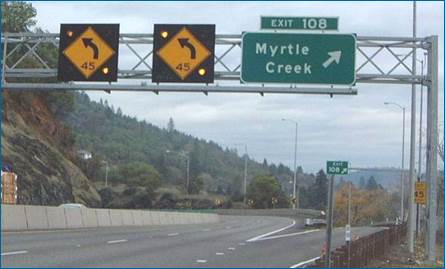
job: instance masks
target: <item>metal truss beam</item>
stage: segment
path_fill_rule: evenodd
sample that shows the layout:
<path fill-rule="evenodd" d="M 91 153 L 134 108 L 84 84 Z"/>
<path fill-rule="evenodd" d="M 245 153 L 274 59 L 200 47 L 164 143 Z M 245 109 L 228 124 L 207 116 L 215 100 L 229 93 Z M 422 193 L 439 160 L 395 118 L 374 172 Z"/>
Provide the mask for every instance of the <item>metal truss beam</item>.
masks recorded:
<path fill-rule="evenodd" d="M 363 57 L 363 61 L 357 68 L 357 83 L 402 84 L 425 84 L 426 77 L 413 74 L 411 69 L 405 62 L 411 55 L 412 48 L 426 49 L 430 46 L 427 38 L 357 36 L 357 57 Z M 15 88 L 8 80 L 12 78 L 15 86 L 19 78 L 57 78 L 57 66 L 50 66 L 43 55 L 38 54 L 38 48 L 44 44 L 58 50 L 59 34 L 49 33 L 4 33 L 2 37 L 3 53 L 2 76 L 3 88 Z M 118 88 L 122 88 L 119 84 L 124 85 L 124 81 L 131 80 L 151 80 L 152 72 L 151 60 L 153 53 L 152 49 L 153 39 L 153 34 L 122 33 L 119 39 L 120 46 L 119 53 L 126 53 L 127 57 L 133 56 L 134 61 L 127 66 L 120 66 L 118 72 L 119 82 L 111 84 Z M 240 68 L 241 34 L 216 35 L 215 62 L 215 81 L 231 81 L 239 83 L 240 79 Z M 19 64 L 27 57 L 35 57 L 38 66 L 31 68 L 25 68 Z M 398 55 L 394 50 L 406 48 L 406 54 Z M 238 86 L 230 85 L 230 87 L 240 89 L 248 86 L 238 84 Z M 56 88 L 64 88 L 65 83 L 56 83 Z M 161 92 L 163 88 L 153 83 L 152 88 L 158 88 Z M 18 48 L 22 48 L 22 55 L 16 55 Z M 88 83 L 93 88 L 101 87 L 94 83 Z M 275 87 L 271 86 L 267 88 L 290 89 L 285 87 Z M 140 45 L 144 46 L 142 51 L 135 48 Z M 45 83 L 45 87 L 52 88 L 51 83 Z M 385 53 L 384 58 L 385 62 L 379 56 Z M 28 82 L 21 85 L 31 87 Z M 201 89 L 201 86 L 193 86 L 193 88 Z M 229 86 L 217 86 L 221 89 Z M 388 65 L 387 60 L 394 61 Z M 260 85 L 258 92 L 264 87 Z M 366 51 L 373 48 L 372 52 Z M 332 89 L 328 84 L 327 88 Z"/>
<path fill-rule="evenodd" d="M 166 85 L 144 84 L 139 85 L 131 84 L 82 84 L 66 83 L 62 84 L 56 83 L 8 83 L 7 89 L 27 90 L 31 91 L 36 90 L 81 90 L 104 91 L 112 91 L 153 92 L 157 94 L 160 92 L 195 92 L 207 94 L 210 93 L 256 93 L 261 95 L 268 94 L 317 94 L 340 95 L 357 95 L 357 89 L 353 88 L 331 88 L 325 87 L 321 88 L 313 87 L 269 87 L 237 86 L 215 86 L 211 85 L 207 86 L 193 85 Z"/>

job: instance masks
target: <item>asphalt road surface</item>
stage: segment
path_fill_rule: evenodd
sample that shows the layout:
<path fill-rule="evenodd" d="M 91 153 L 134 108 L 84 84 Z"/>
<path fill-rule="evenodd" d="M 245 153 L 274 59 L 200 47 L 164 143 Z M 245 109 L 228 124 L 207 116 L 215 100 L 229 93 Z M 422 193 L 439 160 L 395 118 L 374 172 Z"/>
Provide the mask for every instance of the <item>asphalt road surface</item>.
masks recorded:
<path fill-rule="evenodd" d="M 325 230 L 303 229 L 301 220 L 296 221 L 287 218 L 242 216 L 221 216 L 222 221 L 215 224 L 156 226 L 144 227 L 123 227 L 92 229 L 25 232 L 2 232 L 1 267 L 195 267 L 290 267 L 303 264 L 318 256 L 325 237 Z M 344 229 L 335 229 L 333 239 L 333 246 L 343 245 Z M 353 229 L 353 235 L 363 236 L 382 228 L 364 227 Z"/>

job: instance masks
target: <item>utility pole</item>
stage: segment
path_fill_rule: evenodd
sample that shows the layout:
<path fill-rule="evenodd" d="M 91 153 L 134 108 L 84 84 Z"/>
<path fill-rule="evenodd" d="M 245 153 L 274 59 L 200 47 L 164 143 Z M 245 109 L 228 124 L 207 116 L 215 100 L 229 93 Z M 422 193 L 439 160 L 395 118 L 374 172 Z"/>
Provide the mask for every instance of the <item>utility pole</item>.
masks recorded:
<path fill-rule="evenodd" d="M 328 202 L 327 219 L 326 240 L 326 267 L 329 268 L 331 267 L 331 240 L 332 236 L 333 220 L 333 205 L 334 201 L 333 197 L 334 181 L 334 175 L 332 175 L 329 183 L 328 192 Z"/>
<path fill-rule="evenodd" d="M 293 192 L 293 198 L 296 200 L 294 204 L 293 205 L 293 209 L 296 209 L 298 204 L 298 208 L 299 206 L 299 198 L 296 193 L 297 186 L 296 181 L 297 183 L 297 165 L 296 161 L 297 155 L 297 137 L 298 131 L 297 133 L 298 128 L 298 124 L 299 123 L 295 122 L 295 138 L 294 157 L 294 173 Z"/>
<path fill-rule="evenodd" d="M 394 105 L 398 107 L 402 110 L 403 114 L 402 133 L 402 153 L 401 176 L 401 187 L 400 185 L 401 195 L 400 217 L 402 224 L 404 221 L 404 215 L 405 217 L 404 210 L 404 184 L 405 186 L 404 177 L 404 169 L 404 162 L 405 152 L 404 154 L 405 148 L 405 111 L 405 107 L 393 102 L 386 102 L 383 104 L 388 105 Z"/>
<path fill-rule="evenodd" d="M 432 36 L 427 39 L 431 46 L 428 50 L 428 80 L 431 82 L 427 84 L 428 89 L 427 98 L 427 134 L 426 175 L 428 199 L 427 204 L 427 218 L 428 222 L 427 229 L 426 251 L 429 262 L 435 265 L 436 261 L 436 242 L 437 220 L 437 157 L 438 135 L 437 123 L 438 121 L 438 44 L 438 36 Z"/>
<path fill-rule="evenodd" d="M 109 169 L 108 162 L 103 160 L 102 163 L 106 164 L 105 173 L 105 187 L 109 186 L 108 185 L 108 173 Z"/>
<path fill-rule="evenodd" d="M 244 160 L 245 158 L 244 171 L 244 176 L 243 193 L 243 202 L 245 206 L 247 201 L 246 197 L 247 189 L 247 166 L 248 158 L 247 160 L 248 154 L 247 150 L 247 146 L 245 143 L 245 153 Z"/>
<path fill-rule="evenodd" d="M 350 256 L 351 252 L 351 234 L 350 230 L 351 226 L 351 212 L 352 194 L 352 183 L 353 182 L 349 181 L 348 195 L 348 225 L 346 231 L 346 233 L 349 233 L 347 237 L 346 238 L 347 247 L 348 251 L 348 268 L 350 268 L 350 264 L 351 258 Z"/>
<path fill-rule="evenodd" d="M 417 181 L 419 182 L 421 181 L 422 173 L 422 168 L 421 170 L 422 164 L 422 131 L 423 123 L 422 125 L 423 113 L 423 86 L 421 83 L 420 88 L 421 88 L 420 97 L 420 101 L 419 122 L 419 132 L 418 163 L 418 176 Z M 418 238 L 418 234 L 420 227 L 420 216 L 419 218 L 420 211 L 420 207 L 418 203 L 416 206 L 416 238 Z M 424 72 L 424 66 L 426 53 L 425 52 L 424 57 L 420 62 L 421 64 L 421 75 L 423 78 Z"/>
<path fill-rule="evenodd" d="M 295 211 L 297 203 L 299 207 L 299 197 L 296 192 L 297 188 L 297 161 L 296 163 L 297 155 L 297 143 L 298 125 L 297 121 L 283 118 L 282 121 L 289 121 L 295 123 L 295 138 L 294 157 L 294 169 L 293 188 L 293 200 L 295 200 L 295 203 L 293 203 L 293 208 Z"/>
<path fill-rule="evenodd" d="M 243 187 L 243 203 L 246 207 L 247 203 L 247 199 L 246 197 L 247 191 L 247 173 L 248 157 L 248 153 L 247 144 L 244 144 L 238 143 L 233 145 L 237 146 L 244 145 L 245 152 L 244 157 L 244 170 Z"/>
<path fill-rule="evenodd" d="M 412 85 L 411 110 L 411 125 L 410 148 L 410 158 L 409 175 L 408 216 L 408 248 L 410 253 L 413 254 L 414 252 L 415 239 L 414 237 L 416 222 L 415 205 L 414 201 L 415 177 L 415 137 L 416 129 L 415 131 L 416 119 L 416 85 L 414 82 Z M 416 1 L 413 1 L 413 38 L 416 38 Z M 414 46 L 413 50 L 412 63 L 412 75 L 416 75 L 416 49 Z"/>
<path fill-rule="evenodd" d="M 187 194 L 191 193 L 190 192 L 189 186 L 190 184 L 190 160 L 189 155 L 184 155 L 186 159 L 186 182 Z"/>

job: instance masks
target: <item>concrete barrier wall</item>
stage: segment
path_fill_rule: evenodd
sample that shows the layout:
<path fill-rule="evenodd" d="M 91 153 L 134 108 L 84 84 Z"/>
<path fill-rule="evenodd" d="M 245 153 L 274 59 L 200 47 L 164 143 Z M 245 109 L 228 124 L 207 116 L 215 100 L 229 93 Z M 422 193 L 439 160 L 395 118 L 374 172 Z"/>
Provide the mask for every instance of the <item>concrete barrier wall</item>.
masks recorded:
<path fill-rule="evenodd" d="M 63 229 L 67 228 L 67 226 L 65 216 L 65 212 L 63 208 L 59 207 L 46 207 L 47 216 L 48 220 L 48 228 L 51 229 Z"/>
<path fill-rule="evenodd" d="M 135 224 L 134 218 L 132 212 L 134 210 L 121 210 L 122 220 L 123 227 L 124 226 L 134 226 Z"/>
<path fill-rule="evenodd" d="M 30 230 L 44 230 L 49 228 L 46 207 L 40 206 L 25 206 L 25 213 L 29 231 Z"/>
<path fill-rule="evenodd" d="M 151 225 L 161 225 L 161 220 L 160 222 L 161 216 L 161 212 L 155 211 L 144 211 L 147 212 L 149 214 L 151 222 Z M 144 224 L 145 226 L 145 223 Z"/>
<path fill-rule="evenodd" d="M 121 210 L 109 210 L 109 213 L 111 222 L 111 226 L 123 226 L 123 224 Z"/>
<path fill-rule="evenodd" d="M 87 228 L 118 226 L 136 226 L 192 224 L 218 222 L 220 217 L 216 214 L 159 211 L 137 210 L 98 209 L 84 208 L 74 208 L 52 207 L 38 206 L 16 205 L 1 205 L 1 231 L 28 230 L 35 230 Z"/>
<path fill-rule="evenodd" d="M 2 230 L 25 230 L 28 228 L 27 223 L 27 221 L 25 213 L 25 209 L 23 205 L 7 205 L 3 204 L 2 206 L 1 204 L 1 226 Z"/>
<path fill-rule="evenodd" d="M 142 216 L 143 211 L 137 210 L 131 210 L 131 211 L 133 217 L 134 225 L 137 226 L 142 226 L 143 224 L 143 214 Z"/>
<path fill-rule="evenodd" d="M 81 212 L 80 208 L 65 208 L 65 214 L 66 224 L 67 228 L 80 228 L 84 227 L 82 220 Z"/>
<path fill-rule="evenodd" d="M 107 209 L 95 209 L 96 213 L 98 222 L 98 227 L 110 227 L 111 225 L 110 215 L 109 212 L 111 210 Z"/>
<path fill-rule="evenodd" d="M 98 218 L 95 209 L 85 208 L 81 208 L 81 212 L 82 222 L 84 226 L 84 227 L 93 228 L 98 227 Z"/>

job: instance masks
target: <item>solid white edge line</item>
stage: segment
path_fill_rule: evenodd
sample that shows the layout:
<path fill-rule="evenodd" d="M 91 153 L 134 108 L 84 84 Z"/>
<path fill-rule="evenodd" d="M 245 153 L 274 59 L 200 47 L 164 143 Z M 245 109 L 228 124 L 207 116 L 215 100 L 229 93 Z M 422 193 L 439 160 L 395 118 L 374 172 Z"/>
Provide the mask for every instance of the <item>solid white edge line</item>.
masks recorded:
<path fill-rule="evenodd" d="M 306 234 L 318 231 L 320 231 L 320 229 L 315 229 L 311 230 L 308 230 L 300 232 L 293 233 L 280 235 L 265 237 L 255 240 L 257 241 L 261 241 L 265 240 L 276 239 L 280 238 L 289 237 L 293 236 Z"/>
<path fill-rule="evenodd" d="M 107 244 L 112 244 L 126 242 L 128 241 L 125 239 L 121 239 L 123 240 L 117 240 L 107 241 Z"/>
<path fill-rule="evenodd" d="M 297 264 L 291 266 L 290 268 L 297 268 L 307 264 L 313 262 L 321 257 L 318 257 L 320 256 L 313 258 L 309 260 L 304 261 Z"/>
<path fill-rule="evenodd" d="M 201 260 L 199 259 L 195 261 L 198 263 L 207 263 L 207 260 Z"/>
<path fill-rule="evenodd" d="M 257 241 L 257 240 L 270 235 L 277 233 L 290 228 L 294 226 L 296 223 L 296 221 L 293 221 L 292 224 L 291 224 L 287 226 L 274 231 L 263 234 L 250 239 L 246 240 L 246 242 L 252 242 Z"/>
<path fill-rule="evenodd" d="M 1 253 L 1 256 L 15 255 L 20 254 L 24 254 L 29 252 L 25 250 L 22 251 L 17 251 L 9 252 Z"/>

